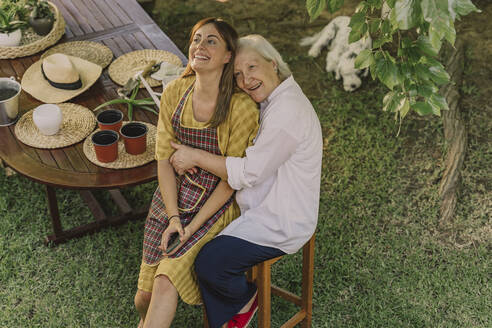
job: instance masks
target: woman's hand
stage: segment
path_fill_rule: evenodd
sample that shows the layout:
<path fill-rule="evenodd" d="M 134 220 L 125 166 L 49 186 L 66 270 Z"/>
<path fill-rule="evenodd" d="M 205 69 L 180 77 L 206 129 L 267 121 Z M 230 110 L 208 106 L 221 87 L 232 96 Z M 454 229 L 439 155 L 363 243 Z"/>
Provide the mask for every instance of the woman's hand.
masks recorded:
<path fill-rule="evenodd" d="M 194 232 L 189 225 L 183 228 L 178 218 L 173 218 L 170 222 L 168 228 L 163 232 L 161 244 L 160 249 L 162 250 L 163 256 L 168 256 L 173 254 L 182 247 L 191 236 Z M 178 246 L 168 253 L 166 253 L 166 249 L 170 246 L 168 244 L 171 237 L 174 233 L 178 233 L 179 242 Z"/>
<path fill-rule="evenodd" d="M 165 230 L 162 235 L 161 244 L 159 247 L 161 250 L 164 256 L 171 255 L 166 253 L 166 249 L 168 248 L 168 244 L 171 238 L 174 233 L 178 233 L 180 235 L 176 238 L 178 238 L 182 241 L 182 236 L 184 236 L 184 230 L 181 224 L 179 217 L 173 217 L 170 221 L 168 226 Z"/>
<path fill-rule="evenodd" d="M 183 175 L 187 172 L 191 174 L 197 173 L 196 165 L 193 160 L 193 156 L 194 150 L 193 148 L 185 145 L 178 144 L 172 141 L 170 143 L 172 147 L 176 150 L 172 156 L 170 157 L 169 161 L 172 165 L 174 169 L 179 175 Z"/>

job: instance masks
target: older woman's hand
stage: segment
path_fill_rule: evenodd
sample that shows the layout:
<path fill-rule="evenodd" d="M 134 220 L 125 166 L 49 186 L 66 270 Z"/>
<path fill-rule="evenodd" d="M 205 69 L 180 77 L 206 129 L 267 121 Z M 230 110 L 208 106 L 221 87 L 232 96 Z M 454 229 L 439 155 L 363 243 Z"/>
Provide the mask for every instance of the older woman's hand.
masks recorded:
<path fill-rule="evenodd" d="M 193 159 L 194 148 L 188 146 L 175 143 L 172 140 L 170 143 L 172 147 L 176 150 L 172 156 L 170 157 L 169 161 L 175 170 L 179 175 L 183 175 L 187 172 L 191 174 L 197 173 L 197 169 Z"/>

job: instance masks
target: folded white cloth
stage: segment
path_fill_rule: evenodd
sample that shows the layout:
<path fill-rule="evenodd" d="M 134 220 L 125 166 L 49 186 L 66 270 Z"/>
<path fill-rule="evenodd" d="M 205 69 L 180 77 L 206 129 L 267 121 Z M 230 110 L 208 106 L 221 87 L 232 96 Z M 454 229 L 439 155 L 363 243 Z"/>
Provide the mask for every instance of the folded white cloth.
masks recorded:
<path fill-rule="evenodd" d="M 166 62 L 162 62 L 158 71 L 150 75 L 150 77 L 157 80 L 161 80 L 163 83 L 163 85 L 165 85 L 171 81 L 179 77 L 184 70 L 185 68 Z"/>

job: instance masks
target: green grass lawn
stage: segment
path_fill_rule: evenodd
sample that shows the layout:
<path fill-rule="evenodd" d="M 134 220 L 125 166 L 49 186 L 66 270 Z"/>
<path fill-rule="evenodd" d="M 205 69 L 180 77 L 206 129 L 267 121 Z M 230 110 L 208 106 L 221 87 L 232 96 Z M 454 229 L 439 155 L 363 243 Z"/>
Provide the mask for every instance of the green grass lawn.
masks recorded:
<path fill-rule="evenodd" d="M 411 115 L 402 123 L 400 137 L 396 136 L 399 126 L 391 114 L 380 111 L 384 89 L 378 83 L 366 80 L 362 88 L 353 93 L 345 93 L 340 83 L 323 72 L 324 58 L 312 59 L 306 56 L 307 50 L 296 47 L 297 38 L 278 46 L 293 69 L 296 78 L 313 102 L 322 123 L 325 143 L 319 219 L 316 242 L 313 327 L 492 327 L 491 245 L 490 142 L 484 135 L 490 135 L 490 113 L 477 110 L 474 100 L 488 97 L 469 79 L 464 95 L 463 109 L 469 124 L 469 144 L 455 221 L 444 227 L 438 226 L 439 206 L 438 186 L 442 173 L 445 147 L 441 121 L 438 117 L 423 118 Z M 52 232 L 43 186 L 18 175 L 9 177 L 0 169 L 0 327 L 136 327 L 139 320 L 133 304 L 141 255 L 143 220 L 108 229 L 55 247 L 45 247 L 43 236 Z M 90 214 L 75 191 L 57 190 L 64 228 L 92 220 Z M 280 286 L 300 293 L 301 257 L 299 253 L 284 258 L 273 267 L 273 281 Z M 173 327 L 202 327 L 201 308 L 180 303 Z M 153 183 L 123 190 L 133 207 L 148 204 L 157 185 Z M 273 299 L 272 328 L 278 327 L 295 307 L 277 298 Z M 184 40 L 195 15 L 178 25 L 173 21 L 161 26 L 172 39 Z M 237 14 L 235 22 L 240 30 L 262 26 L 261 17 L 248 20 Z M 466 78 L 475 75 L 472 51 L 467 57 Z M 169 1 L 167 5 L 182 8 L 176 15 L 188 15 L 191 8 L 178 6 L 178 1 Z M 96 193 L 100 199 L 108 199 L 103 193 Z M 272 39 L 279 39 L 273 30 Z M 299 7 L 304 1 L 294 1 Z M 184 43 L 176 42 L 184 50 Z"/>

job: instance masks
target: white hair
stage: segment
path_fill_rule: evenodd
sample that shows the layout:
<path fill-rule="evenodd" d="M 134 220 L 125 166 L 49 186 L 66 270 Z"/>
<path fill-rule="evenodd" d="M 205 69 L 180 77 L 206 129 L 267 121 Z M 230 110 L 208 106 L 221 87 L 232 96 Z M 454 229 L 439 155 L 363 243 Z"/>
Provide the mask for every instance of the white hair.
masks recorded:
<path fill-rule="evenodd" d="M 242 49 L 251 49 L 255 51 L 266 60 L 270 62 L 275 62 L 277 66 L 278 70 L 278 75 L 281 81 L 292 75 L 292 74 L 287 64 L 282 58 L 280 54 L 263 36 L 256 34 L 251 34 L 246 36 L 239 38 L 238 43 L 238 52 Z"/>

